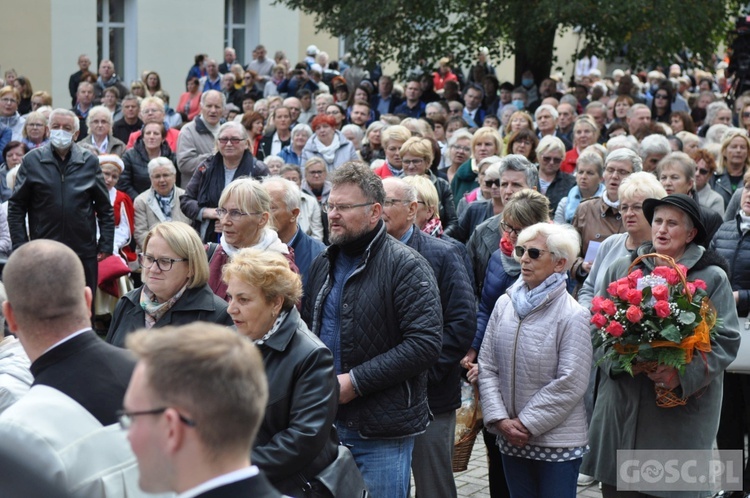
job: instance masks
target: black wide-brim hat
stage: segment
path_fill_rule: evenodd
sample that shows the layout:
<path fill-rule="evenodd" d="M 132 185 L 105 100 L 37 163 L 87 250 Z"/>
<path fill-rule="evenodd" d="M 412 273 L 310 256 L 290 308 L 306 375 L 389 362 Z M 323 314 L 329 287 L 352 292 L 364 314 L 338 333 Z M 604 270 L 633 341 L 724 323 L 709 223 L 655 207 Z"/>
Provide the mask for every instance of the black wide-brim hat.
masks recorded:
<path fill-rule="evenodd" d="M 646 219 L 651 226 L 655 209 L 661 206 L 671 206 L 679 209 L 687 214 L 691 219 L 698 232 L 694 240 L 694 242 L 705 247 L 709 241 L 704 240 L 707 238 L 707 231 L 702 221 L 700 208 L 698 203 L 692 198 L 684 194 L 673 194 L 660 199 L 648 198 L 643 203 L 643 212 Z"/>

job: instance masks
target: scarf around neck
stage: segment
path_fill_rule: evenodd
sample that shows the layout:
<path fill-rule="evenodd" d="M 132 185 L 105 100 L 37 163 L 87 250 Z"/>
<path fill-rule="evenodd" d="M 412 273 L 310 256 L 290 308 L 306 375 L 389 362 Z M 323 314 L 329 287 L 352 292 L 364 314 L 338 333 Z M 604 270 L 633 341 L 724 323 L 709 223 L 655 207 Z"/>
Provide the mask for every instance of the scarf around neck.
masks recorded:
<path fill-rule="evenodd" d="M 337 134 L 334 134 L 333 140 L 330 145 L 326 146 L 321 142 L 317 136 L 318 135 L 314 136 L 313 142 L 316 148 L 318 153 L 323 157 L 327 164 L 332 165 L 334 161 L 336 152 L 340 145 L 340 142 Z"/>
<path fill-rule="evenodd" d="M 159 206 L 167 221 L 171 221 L 172 203 L 175 193 L 175 189 L 174 187 L 168 196 L 162 196 L 155 191 L 154 192 L 154 196 Z"/>
<path fill-rule="evenodd" d="M 442 224 L 439 218 L 433 217 L 428 221 L 422 229 L 422 231 L 426 233 L 431 236 L 439 238 L 443 232 Z"/>
<path fill-rule="evenodd" d="M 549 294 L 560 286 L 565 284 L 566 276 L 562 273 L 553 273 L 535 288 L 530 290 L 524 281 L 520 279 L 512 286 L 509 292 L 513 306 L 520 318 L 523 319 L 546 299 Z"/>
<path fill-rule="evenodd" d="M 259 241 L 249 248 L 261 250 L 271 250 L 285 255 L 289 253 L 289 247 L 280 240 L 276 231 L 268 228 L 263 228 Z M 220 243 L 222 248 L 229 258 L 233 257 L 238 252 L 242 249 L 229 244 L 222 235 L 220 239 Z"/>
<path fill-rule="evenodd" d="M 19 123 L 20 115 L 17 111 L 13 116 L 4 117 L 0 116 L 0 129 L 7 127 L 13 129 Z"/>
<path fill-rule="evenodd" d="M 157 299 L 153 292 L 144 284 L 142 290 L 140 298 L 140 305 L 145 313 L 145 327 L 148 329 L 152 328 L 158 320 L 166 314 L 180 298 L 187 288 L 187 281 L 184 286 L 173 296 L 168 300 L 163 303 L 158 303 Z"/>

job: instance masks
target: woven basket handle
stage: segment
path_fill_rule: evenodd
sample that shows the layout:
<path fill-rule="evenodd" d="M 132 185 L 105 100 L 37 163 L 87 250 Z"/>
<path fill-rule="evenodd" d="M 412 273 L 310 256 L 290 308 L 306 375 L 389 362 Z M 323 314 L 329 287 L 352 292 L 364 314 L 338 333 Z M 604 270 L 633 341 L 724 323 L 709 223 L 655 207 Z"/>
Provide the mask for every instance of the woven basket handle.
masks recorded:
<path fill-rule="evenodd" d="M 636 265 L 646 258 L 657 258 L 666 262 L 670 267 L 676 271 L 683 285 L 688 300 L 692 301 L 693 296 L 688 287 L 686 275 L 683 272 L 678 266 L 674 258 L 663 254 L 655 253 L 649 253 L 637 257 L 630 265 L 628 269 L 628 274 L 632 273 Z"/>

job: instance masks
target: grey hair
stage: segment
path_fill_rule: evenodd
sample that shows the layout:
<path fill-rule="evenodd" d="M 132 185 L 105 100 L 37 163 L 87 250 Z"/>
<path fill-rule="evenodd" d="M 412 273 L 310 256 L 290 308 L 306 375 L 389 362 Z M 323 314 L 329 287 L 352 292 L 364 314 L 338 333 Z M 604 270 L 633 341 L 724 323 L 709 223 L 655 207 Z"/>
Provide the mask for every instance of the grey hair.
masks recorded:
<path fill-rule="evenodd" d="M 604 164 L 606 168 L 609 163 L 613 161 L 624 162 L 629 162 L 632 167 L 632 173 L 642 171 L 643 162 L 640 156 L 633 151 L 627 148 L 620 148 L 609 153 L 606 158 Z"/>
<path fill-rule="evenodd" d="M 626 116 L 628 119 L 632 118 L 635 114 L 635 112 L 641 109 L 645 109 L 649 111 L 650 115 L 651 111 L 649 107 L 643 104 L 637 103 L 636 103 L 629 108 L 627 113 Z"/>
<path fill-rule="evenodd" d="M 269 155 L 264 158 L 263 162 L 267 165 L 274 163 L 278 163 L 282 165 L 283 166 L 284 165 L 284 161 L 280 156 L 276 155 Z"/>
<path fill-rule="evenodd" d="M 54 117 L 59 116 L 72 117 L 74 122 L 74 128 L 73 133 L 79 131 L 80 127 L 80 122 L 78 116 L 74 112 L 67 109 L 61 108 L 55 108 L 50 113 L 48 122 L 50 127 Z"/>
<path fill-rule="evenodd" d="M 527 187 L 532 188 L 536 188 L 538 181 L 538 172 L 537 167 L 533 164 L 524 156 L 516 154 L 511 154 L 501 158 L 499 169 L 499 176 L 501 177 L 507 171 L 517 171 L 525 173 L 526 179 Z"/>
<path fill-rule="evenodd" d="M 445 113 L 445 109 L 442 105 L 437 102 L 431 102 L 426 104 L 425 110 L 426 114 L 429 110 L 429 109 L 434 108 L 439 109 L 440 114 L 441 113 Z"/>
<path fill-rule="evenodd" d="M 576 169 L 581 164 L 592 165 L 596 167 L 600 179 L 603 175 L 604 165 L 604 161 L 602 157 L 598 152 L 594 150 L 589 150 L 588 148 L 581 153 L 577 160 Z"/>
<path fill-rule="evenodd" d="M 222 105 L 222 109 L 226 107 L 226 96 L 221 92 L 214 90 L 209 90 L 207 91 L 202 93 L 201 97 L 200 98 L 200 104 L 201 108 L 204 106 L 205 100 L 210 93 L 214 92 L 217 94 L 221 97 Z"/>
<path fill-rule="evenodd" d="M 164 167 L 168 169 L 172 174 L 176 174 L 176 168 L 172 161 L 165 157 L 158 157 L 151 160 L 147 165 L 148 171 L 150 177 L 157 168 Z"/>
<path fill-rule="evenodd" d="M 714 122 L 720 110 L 729 110 L 728 106 L 725 102 L 721 101 L 715 101 L 708 105 L 706 109 L 706 116 L 705 121 L 709 126 L 714 124 Z"/>
<path fill-rule="evenodd" d="M 381 135 L 383 129 L 387 126 L 385 122 L 379 121 L 373 121 L 367 128 L 364 134 L 364 137 L 362 141 L 363 145 L 369 144 L 369 134 L 373 131 L 381 131 Z"/>
<path fill-rule="evenodd" d="M 220 135 L 227 129 L 235 129 L 241 136 L 242 140 L 247 140 L 249 137 L 246 128 L 239 122 L 234 121 L 230 121 L 221 125 L 217 134 L 217 142 Z"/>
<path fill-rule="evenodd" d="M 646 198 L 651 198 L 660 199 L 666 196 L 667 194 L 663 186 L 653 173 L 641 171 L 630 175 L 622 181 L 618 189 L 618 199 L 622 200 L 623 198 L 630 199 L 639 194 Z"/>
<path fill-rule="evenodd" d="M 387 183 L 393 184 L 399 188 L 406 201 L 413 202 L 418 202 L 419 198 L 418 197 L 417 189 L 412 185 L 408 184 L 403 178 L 390 177 L 383 179 L 384 188 Z"/>
<path fill-rule="evenodd" d="M 606 146 L 608 154 L 620 148 L 627 148 L 638 154 L 640 151 L 640 147 L 638 143 L 636 138 L 631 135 L 625 136 L 619 136 L 613 137 L 608 140 Z"/>
<path fill-rule="evenodd" d="M 524 229 L 518 236 L 517 245 L 522 245 L 529 241 L 541 236 L 546 239 L 546 246 L 555 262 L 565 258 L 566 262 L 563 271 L 569 270 L 575 261 L 580 248 L 580 236 L 576 230 L 569 224 L 552 224 L 543 222 L 532 225 Z M 514 254 L 516 261 L 521 259 Z"/>
<path fill-rule="evenodd" d="M 263 186 L 275 185 L 281 187 L 284 193 L 283 200 L 289 212 L 295 209 L 299 209 L 301 202 L 301 191 L 297 185 L 293 181 L 277 176 L 270 176 L 264 178 L 262 182 Z"/>
<path fill-rule="evenodd" d="M 577 113 L 577 108 L 578 102 L 574 95 L 570 94 L 566 94 L 562 96 L 560 100 L 560 104 L 566 104 L 570 105 L 573 109 L 573 115 L 575 118 L 578 114 Z"/>
<path fill-rule="evenodd" d="M 99 105 L 90 109 L 90 110 L 86 118 L 86 123 L 88 128 L 91 129 L 91 121 L 95 115 L 99 115 L 104 116 L 108 122 L 111 127 L 113 123 L 113 117 L 111 111 L 103 105 Z"/>
<path fill-rule="evenodd" d="M 542 137 L 536 149 L 537 159 L 539 159 L 539 156 L 545 152 L 550 151 L 559 151 L 564 158 L 566 152 L 565 145 L 559 138 L 553 135 L 549 135 Z"/>
<path fill-rule="evenodd" d="M 335 170 L 332 175 L 330 180 L 333 187 L 345 185 L 355 185 L 361 190 L 368 202 L 383 204 L 385 198 L 385 194 L 381 179 L 370 168 L 366 163 L 359 161 L 350 161 L 345 163 Z"/>
<path fill-rule="evenodd" d="M 721 123 L 716 123 L 718 124 L 711 125 L 706 133 L 705 143 L 712 143 L 721 144 L 725 135 L 727 131 L 729 131 L 730 127 L 726 125 Z"/>
<path fill-rule="evenodd" d="M 555 121 L 558 119 L 559 115 L 558 111 L 552 106 L 548 104 L 543 104 L 538 107 L 534 113 L 534 117 L 535 121 L 537 120 L 539 113 L 546 110 L 550 113 Z"/>
<path fill-rule="evenodd" d="M 456 144 L 459 139 L 467 139 L 471 141 L 473 137 L 471 133 L 465 128 L 460 128 L 462 129 L 457 130 L 453 133 L 451 137 L 448 141 L 448 146 L 451 147 Z"/>
<path fill-rule="evenodd" d="M 671 151 L 671 147 L 668 140 L 665 136 L 658 134 L 653 134 L 644 138 L 641 143 L 641 149 L 640 156 L 644 161 L 650 154 L 669 154 Z"/>
<path fill-rule="evenodd" d="M 333 104 L 334 100 L 333 96 L 329 93 L 322 93 L 315 97 L 315 99 L 316 103 L 318 99 L 325 99 L 327 105 Z"/>
<path fill-rule="evenodd" d="M 668 167 L 675 167 L 692 183 L 695 177 L 697 166 L 694 160 L 690 156 L 683 152 L 671 152 L 659 161 L 656 170 L 657 178 L 660 177 L 663 170 Z"/>
<path fill-rule="evenodd" d="M 298 123 L 292 128 L 291 133 L 291 137 L 294 138 L 297 134 L 302 133 L 307 133 L 308 137 L 312 136 L 313 132 L 309 125 L 302 123 Z"/>
<path fill-rule="evenodd" d="M 343 126 L 341 132 L 344 133 L 344 131 L 350 131 L 354 133 L 356 141 L 361 144 L 362 140 L 364 136 L 364 132 L 360 126 L 353 124 L 350 124 Z"/>

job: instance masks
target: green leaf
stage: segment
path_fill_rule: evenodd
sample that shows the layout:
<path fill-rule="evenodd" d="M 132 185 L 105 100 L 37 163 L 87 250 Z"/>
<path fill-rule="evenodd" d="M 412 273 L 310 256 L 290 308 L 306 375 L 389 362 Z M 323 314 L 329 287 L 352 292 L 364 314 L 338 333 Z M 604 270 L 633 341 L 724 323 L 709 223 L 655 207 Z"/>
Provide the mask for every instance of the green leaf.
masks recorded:
<path fill-rule="evenodd" d="M 681 342 L 682 338 L 680 331 L 675 325 L 671 324 L 666 327 L 660 331 L 660 335 L 666 340 L 671 341 L 677 343 Z"/>
<path fill-rule="evenodd" d="M 696 318 L 696 314 L 692 312 L 682 312 L 678 314 L 677 319 L 680 323 L 687 325 L 688 325 L 692 324 L 695 320 Z"/>

